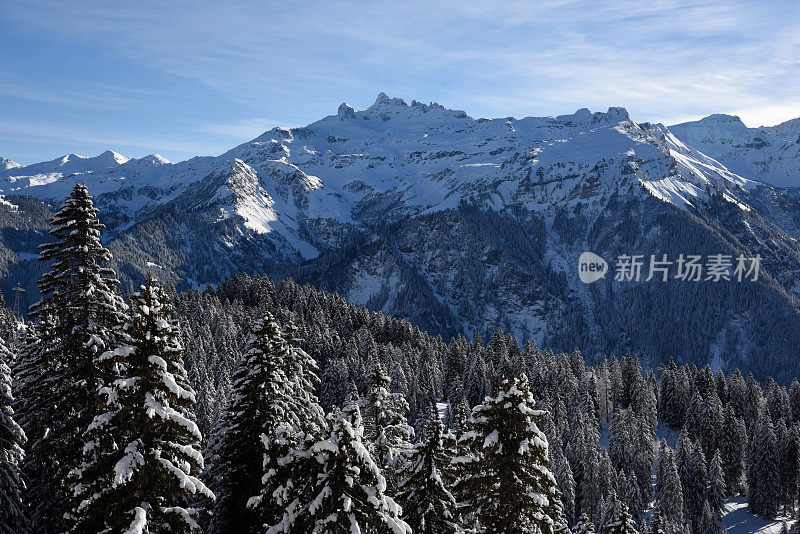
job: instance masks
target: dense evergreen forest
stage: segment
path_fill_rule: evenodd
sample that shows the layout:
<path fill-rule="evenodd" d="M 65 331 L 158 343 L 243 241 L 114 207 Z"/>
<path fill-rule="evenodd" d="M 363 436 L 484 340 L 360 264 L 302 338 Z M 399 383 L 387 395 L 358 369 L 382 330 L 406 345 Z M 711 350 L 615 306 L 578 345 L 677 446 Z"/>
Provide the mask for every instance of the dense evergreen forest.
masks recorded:
<path fill-rule="evenodd" d="M 405 321 L 349 304 L 341 298 L 285 279 L 275 284 L 266 277 L 237 276 L 211 289 L 178 293 L 149 278 L 136 294 L 122 298 L 100 237 L 102 228 L 87 188 L 78 185 L 53 219 L 52 241 L 40 254 L 49 267 L 39 282 L 43 299 L 30 310 L 34 320 L 21 328 L 4 309 L 0 325 L 0 489 L 0 532 L 157 533 L 165 532 L 589 534 L 710 534 L 723 532 L 723 502 L 731 496 L 745 495 L 752 513 L 765 518 L 797 515 L 800 495 L 800 382 L 783 383 L 672 362 L 662 368 L 645 369 L 634 354 L 587 363 L 579 352 L 557 354 L 498 331 L 490 339 L 458 337 L 448 341 L 429 335 Z"/>

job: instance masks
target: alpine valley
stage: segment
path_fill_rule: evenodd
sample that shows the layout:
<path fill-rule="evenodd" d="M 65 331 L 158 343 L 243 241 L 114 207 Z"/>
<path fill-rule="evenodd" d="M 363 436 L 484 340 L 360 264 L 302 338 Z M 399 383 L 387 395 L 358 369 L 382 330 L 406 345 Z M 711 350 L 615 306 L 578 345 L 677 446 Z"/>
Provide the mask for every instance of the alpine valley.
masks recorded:
<path fill-rule="evenodd" d="M 726 369 L 737 367 L 781 380 L 800 374 L 800 193 L 790 185 L 800 185 L 800 118 L 771 128 L 748 129 L 737 117 L 718 115 L 672 127 L 634 121 L 622 107 L 594 113 L 586 109 L 560 117 L 479 119 L 437 104 L 408 103 L 381 93 L 373 105 L 360 112 L 343 103 L 336 114 L 301 128 L 276 128 L 221 155 L 171 163 L 156 155 L 134 160 L 110 151 L 89 159 L 71 154 L 55 160 L 24 166 L 0 158 L 0 286 L 7 301 L 16 282 L 25 286 L 27 303 L 38 301 L 36 282 L 46 266 L 37 261 L 38 245 L 49 241 L 47 220 L 77 182 L 87 183 L 106 226 L 104 237 L 126 292 L 150 273 L 179 289 L 202 288 L 243 272 L 290 278 L 341 294 L 349 301 L 404 318 L 436 335 L 486 334 L 498 327 L 554 350 L 580 349 L 590 362 L 610 354 L 637 353 L 653 366 L 670 358 Z M 738 282 L 614 281 L 613 273 L 588 286 L 578 279 L 577 258 L 586 250 L 612 261 L 620 255 L 727 254 L 763 257 L 759 280 Z"/>

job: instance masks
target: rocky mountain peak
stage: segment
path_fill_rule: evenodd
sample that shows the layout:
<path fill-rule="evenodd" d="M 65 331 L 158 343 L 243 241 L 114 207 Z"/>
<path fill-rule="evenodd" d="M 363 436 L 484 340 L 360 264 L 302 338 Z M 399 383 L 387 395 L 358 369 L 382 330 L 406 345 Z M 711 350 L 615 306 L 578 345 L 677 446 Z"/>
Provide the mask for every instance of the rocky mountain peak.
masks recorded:
<path fill-rule="evenodd" d="M 391 98 L 384 92 L 382 92 L 377 95 L 375 102 L 366 110 L 372 112 L 377 112 L 395 108 L 405 108 L 409 105 L 401 98 Z"/>
<path fill-rule="evenodd" d="M 6 170 L 21 167 L 21 165 L 15 162 L 10 159 L 2 157 L 0 157 L 0 170 Z"/>

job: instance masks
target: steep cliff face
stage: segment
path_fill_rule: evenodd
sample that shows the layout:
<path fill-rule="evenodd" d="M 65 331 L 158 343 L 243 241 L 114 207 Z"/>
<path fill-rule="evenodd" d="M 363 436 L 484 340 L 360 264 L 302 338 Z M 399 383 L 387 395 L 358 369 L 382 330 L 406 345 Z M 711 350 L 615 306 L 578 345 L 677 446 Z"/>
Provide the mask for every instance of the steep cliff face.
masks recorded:
<path fill-rule="evenodd" d="M 6 201 L 0 208 L 6 223 L 2 243 L 8 259 L 2 282 L 10 288 L 17 273 L 31 269 L 49 205 L 59 202 L 76 181 L 86 182 L 95 196 L 108 228 L 107 238 L 126 288 L 150 272 L 180 288 L 205 286 L 242 271 L 292 277 L 339 293 L 357 303 L 408 318 L 431 331 L 448 335 L 503 328 L 557 349 L 581 348 L 589 357 L 634 350 L 656 362 L 669 357 L 719 365 L 737 365 L 776 375 L 799 365 L 795 340 L 800 331 L 800 252 L 800 202 L 788 191 L 755 181 L 764 177 L 746 172 L 737 173 L 697 148 L 705 138 L 720 146 L 742 132 L 734 120 L 699 139 L 663 126 L 634 122 L 622 107 L 595 114 L 584 108 L 571 115 L 539 118 L 474 119 L 438 104 L 405 103 L 381 93 L 371 107 L 359 112 L 343 103 L 336 114 L 301 128 L 276 128 L 217 157 L 194 158 L 174 165 L 156 156 L 134 160 L 109 152 L 95 158 L 68 156 L 52 162 L 0 170 L 0 182 Z M 674 279 L 646 281 L 650 254 L 677 259 L 680 254 L 762 256 L 761 278 L 755 282 L 687 282 Z M 604 257 L 613 269 L 604 279 L 587 286 L 578 279 L 577 258 L 586 250 Z M 642 282 L 614 281 L 614 265 L 619 255 L 644 255 Z M 791 137 L 791 123 L 772 128 L 773 136 Z"/>

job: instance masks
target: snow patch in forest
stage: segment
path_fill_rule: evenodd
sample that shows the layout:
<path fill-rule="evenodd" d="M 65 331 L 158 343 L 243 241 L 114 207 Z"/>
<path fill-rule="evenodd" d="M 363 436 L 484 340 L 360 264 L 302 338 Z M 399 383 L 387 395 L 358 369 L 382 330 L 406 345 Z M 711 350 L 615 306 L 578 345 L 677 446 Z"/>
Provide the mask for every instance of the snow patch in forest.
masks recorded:
<path fill-rule="evenodd" d="M 771 520 L 759 518 L 750 513 L 747 503 L 744 497 L 739 497 L 727 501 L 724 506 L 724 522 L 728 533 L 735 534 L 776 534 L 780 533 L 783 522 L 787 522 L 787 526 L 790 532 L 795 521 L 785 517 L 780 517 L 774 520 Z"/>
<path fill-rule="evenodd" d="M 440 419 L 444 423 L 449 404 L 450 403 L 437 401 L 436 404 L 436 408 L 438 415 Z"/>

